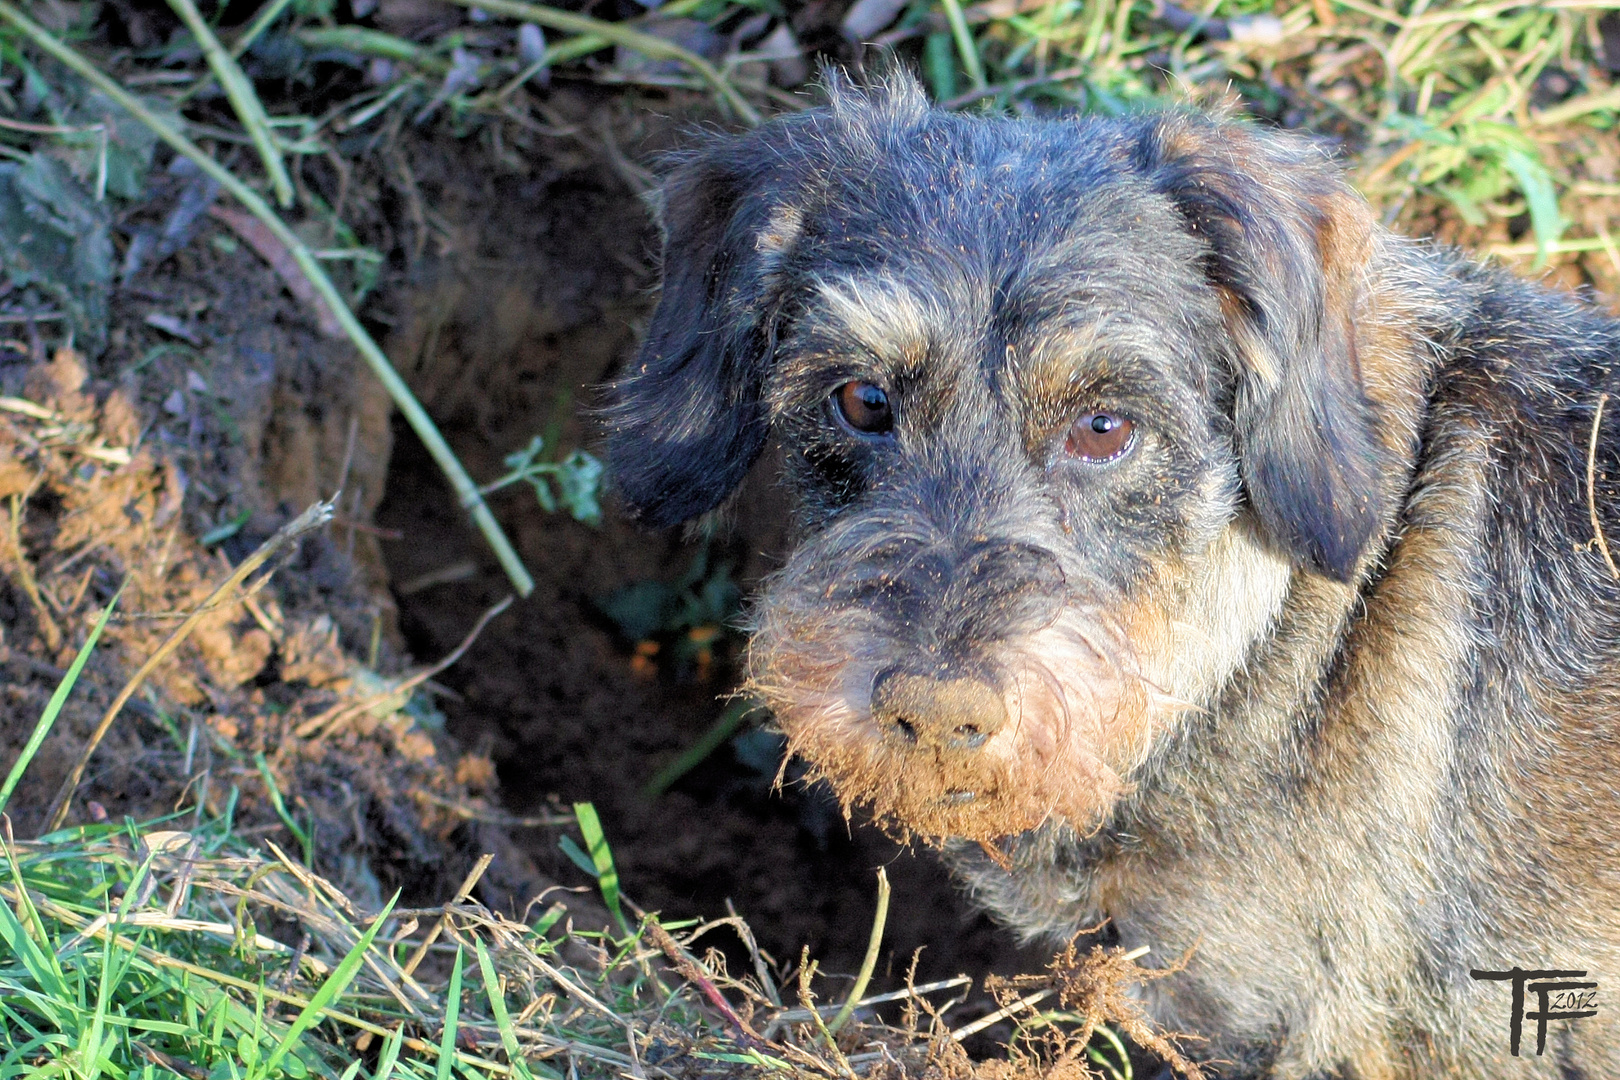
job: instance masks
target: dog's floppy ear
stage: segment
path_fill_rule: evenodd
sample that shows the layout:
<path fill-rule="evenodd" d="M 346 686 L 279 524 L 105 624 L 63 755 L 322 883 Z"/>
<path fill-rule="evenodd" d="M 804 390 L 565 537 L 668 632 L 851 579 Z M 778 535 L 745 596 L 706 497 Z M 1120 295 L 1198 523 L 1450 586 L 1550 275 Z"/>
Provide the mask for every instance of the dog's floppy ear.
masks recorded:
<path fill-rule="evenodd" d="M 1385 525 L 1384 471 L 1388 457 L 1362 384 L 1354 323 L 1372 247 L 1373 223 L 1370 212 L 1318 149 L 1296 138 L 1194 116 L 1161 117 L 1144 129 L 1136 147 L 1138 166 L 1210 246 L 1206 274 L 1218 292 L 1239 368 L 1234 406 L 1235 431 L 1247 498 L 1266 529 L 1300 563 L 1340 581 L 1349 581 L 1366 546 Z"/>
<path fill-rule="evenodd" d="M 719 140 L 674 171 L 663 188 L 664 272 L 661 296 L 640 353 L 630 371 L 612 386 L 605 415 L 610 473 L 630 515 L 647 524 L 660 527 L 679 523 L 715 508 L 742 479 L 766 442 L 767 425 L 760 393 L 772 345 L 777 265 L 797 235 L 801 216 L 790 202 L 794 170 L 778 155 L 774 160 L 751 140 Z"/>

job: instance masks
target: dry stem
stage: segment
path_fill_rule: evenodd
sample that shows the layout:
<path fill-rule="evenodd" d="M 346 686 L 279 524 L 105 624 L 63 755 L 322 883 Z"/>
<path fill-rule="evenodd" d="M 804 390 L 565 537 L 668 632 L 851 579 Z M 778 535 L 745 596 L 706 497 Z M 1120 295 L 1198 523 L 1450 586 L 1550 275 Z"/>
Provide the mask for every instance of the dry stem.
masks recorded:
<path fill-rule="evenodd" d="M 1589 513 L 1595 541 L 1614 580 L 1620 580 L 1620 569 L 1612 557 L 1601 526 L 1595 502 L 1595 457 L 1603 410 L 1609 395 L 1605 393 L 1599 397 L 1591 427 L 1586 464 L 1586 490 Z"/>

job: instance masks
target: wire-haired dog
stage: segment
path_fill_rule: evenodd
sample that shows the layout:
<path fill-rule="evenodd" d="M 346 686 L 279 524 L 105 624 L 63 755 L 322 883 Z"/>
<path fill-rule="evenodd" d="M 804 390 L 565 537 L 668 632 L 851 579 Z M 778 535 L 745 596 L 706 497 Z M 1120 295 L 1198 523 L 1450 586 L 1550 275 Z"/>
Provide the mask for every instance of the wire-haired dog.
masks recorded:
<path fill-rule="evenodd" d="M 831 104 L 703 145 L 667 181 L 664 291 L 637 366 L 613 388 L 608 448 L 622 499 L 642 521 L 667 526 L 720 505 L 774 435 L 801 505 L 799 545 L 757 605 L 752 677 L 797 752 L 850 803 L 903 832 L 939 840 L 977 898 L 1023 934 L 1061 939 L 1106 915 L 1124 943 L 1191 964 L 1149 988 L 1161 1021 L 1209 1037 L 1221 1076 L 1620 1078 L 1620 854 L 1620 592 L 1599 536 L 1620 537 L 1614 470 L 1620 439 L 1599 414 L 1620 354 L 1620 325 L 1591 306 L 1384 231 L 1322 152 L 1299 138 L 1190 114 L 1050 121 L 981 119 L 929 110 L 916 84 L 903 77 L 868 92 L 831 86 Z"/>

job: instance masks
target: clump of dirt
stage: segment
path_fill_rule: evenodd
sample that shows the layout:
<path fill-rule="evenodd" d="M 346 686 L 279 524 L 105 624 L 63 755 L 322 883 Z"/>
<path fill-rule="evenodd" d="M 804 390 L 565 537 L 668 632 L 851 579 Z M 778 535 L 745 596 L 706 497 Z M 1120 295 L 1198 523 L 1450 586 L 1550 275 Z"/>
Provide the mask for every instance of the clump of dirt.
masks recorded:
<path fill-rule="evenodd" d="M 118 595 L 115 612 L 54 728 L 29 765 L 6 809 L 18 836 L 47 829 L 57 792 L 84 755 L 92 731 L 126 680 L 256 547 L 297 512 L 342 489 L 338 517 L 282 559 L 268 588 L 208 609 L 173 656 L 152 671 L 93 753 L 66 820 L 128 815 L 143 820 L 181 810 L 194 825 L 266 834 L 335 871 L 364 900 L 404 885 L 408 896 L 434 900 L 453 889 L 481 850 L 500 852 L 489 895 L 504 906 L 548 885 L 488 821 L 500 817 L 468 787 L 490 764 L 460 751 L 437 730 L 443 720 L 421 701 L 389 694 L 402 663 L 369 510 L 381 496 L 390 441 L 389 402 L 350 352 L 323 338 L 266 264 L 244 246 L 198 243 L 114 293 L 110 346 L 95 364 L 65 345 L 44 360 L 43 334 L 30 325 L 0 345 L 0 501 L 0 661 L 10 675 L 0 702 L 0 760 L 14 763 L 98 615 Z M 230 240 L 222 227 L 204 240 Z"/>
<path fill-rule="evenodd" d="M 1147 1014 L 1137 987 L 1181 972 L 1192 954 L 1162 968 L 1144 968 L 1135 962 L 1140 954 L 1116 945 L 1093 944 L 1083 952 L 1077 942 L 1103 928 L 1099 925 L 1077 935 L 1049 962 L 1046 973 L 987 978 L 986 987 L 996 998 L 1004 1014 L 1016 1015 L 1050 997 L 1079 1020 L 1076 1029 L 1047 1028 L 1043 1054 L 1014 1053 L 1007 1062 L 987 1062 L 978 1069 L 982 1080 L 1038 1075 L 1056 1078 L 1067 1074 L 1088 1077 L 1094 1074 L 1081 1063 L 1094 1031 L 1108 1023 L 1166 1063 L 1169 1071 L 1188 1080 L 1202 1080 L 1203 1070 L 1184 1055 L 1177 1044 L 1195 1037 L 1161 1031 Z"/>

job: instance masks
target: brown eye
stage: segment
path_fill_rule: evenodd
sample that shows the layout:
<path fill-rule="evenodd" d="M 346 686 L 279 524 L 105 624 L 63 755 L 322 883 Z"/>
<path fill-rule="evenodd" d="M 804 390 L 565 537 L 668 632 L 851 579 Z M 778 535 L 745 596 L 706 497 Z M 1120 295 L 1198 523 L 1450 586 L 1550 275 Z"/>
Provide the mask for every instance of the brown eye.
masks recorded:
<path fill-rule="evenodd" d="M 1072 425 L 1066 439 L 1065 448 L 1069 454 L 1087 461 L 1098 462 L 1108 461 L 1123 455 L 1129 447 L 1134 426 L 1132 421 L 1119 415 L 1105 412 L 1095 412 L 1082 415 Z"/>
<path fill-rule="evenodd" d="M 877 385 L 868 382 L 852 381 L 839 386 L 834 392 L 833 398 L 839 413 L 846 423 L 858 433 L 873 435 L 889 433 L 893 425 L 893 416 L 887 393 Z"/>

